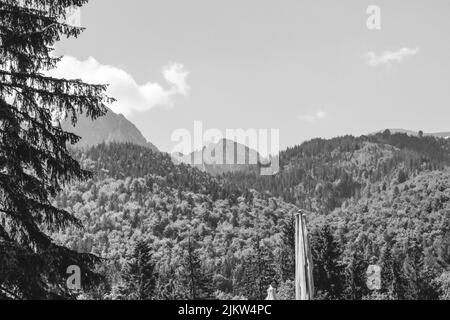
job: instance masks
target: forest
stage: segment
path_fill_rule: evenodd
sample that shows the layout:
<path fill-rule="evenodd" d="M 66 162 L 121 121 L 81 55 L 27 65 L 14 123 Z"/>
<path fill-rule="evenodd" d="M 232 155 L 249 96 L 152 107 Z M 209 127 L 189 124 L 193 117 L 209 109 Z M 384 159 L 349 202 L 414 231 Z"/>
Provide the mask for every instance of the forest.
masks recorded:
<path fill-rule="evenodd" d="M 81 138 L 63 127 L 75 126 L 80 115 L 94 121 L 105 116 L 115 99 L 107 94 L 107 84 L 89 84 L 77 79 L 54 78 L 48 74 L 62 59 L 54 54 L 55 44 L 63 38 L 77 38 L 85 28 L 67 24 L 67 9 L 83 7 L 88 0 L 0 0 L 0 299 L 17 300 L 83 299 L 90 300 L 191 300 L 263 300 L 270 285 L 274 287 L 280 300 L 294 300 L 295 255 L 294 216 L 300 210 L 306 211 L 314 268 L 315 298 L 319 300 L 357 300 L 450 299 L 450 140 L 421 135 L 416 137 L 388 131 L 361 137 L 348 136 L 308 141 L 281 152 L 281 172 L 274 176 L 259 176 L 253 169 L 230 172 L 215 176 L 184 164 L 175 164 L 170 155 L 158 151 L 149 144 L 110 142 L 80 149 L 75 147 Z M 369 290 L 366 282 L 366 272 L 369 265 L 381 266 L 381 289 Z M 80 287 L 68 286 L 67 271 L 71 266 L 80 270 Z"/>
<path fill-rule="evenodd" d="M 203 172 L 185 165 L 174 165 L 168 155 L 130 144 L 102 144 L 85 151 L 75 151 L 77 159 L 88 169 L 96 173 L 93 179 L 73 185 L 55 197 L 55 205 L 71 212 L 83 222 L 84 230 L 71 229 L 57 234 L 56 238 L 62 244 L 76 251 L 93 253 L 106 259 L 100 270 L 106 281 L 101 292 L 88 292 L 88 297 L 111 299 L 264 299 L 268 285 L 275 285 L 280 299 L 294 299 L 294 238 L 293 215 L 303 204 L 296 199 L 307 198 L 308 222 L 311 238 L 317 299 L 436 299 L 448 297 L 450 253 L 450 172 L 445 166 L 447 155 L 447 141 L 427 138 L 423 141 L 403 134 L 383 137 L 344 138 L 328 141 L 308 142 L 297 148 L 297 152 L 286 151 L 294 161 L 284 157 L 283 171 L 277 179 L 289 176 L 300 180 L 275 183 L 298 195 L 287 198 L 264 185 L 266 177 L 242 178 L 243 172 L 214 178 Z M 371 263 L 382 266 L 382 291 L 370 292 L 366 285 L 366 270 Z M 129 279 L 147 279 L 136 288 L 136 282 Z M 307 166 L 311 156 L 316 158 L 312 168 Z M 302 172 L 295 175 L 290 170 Z"/>

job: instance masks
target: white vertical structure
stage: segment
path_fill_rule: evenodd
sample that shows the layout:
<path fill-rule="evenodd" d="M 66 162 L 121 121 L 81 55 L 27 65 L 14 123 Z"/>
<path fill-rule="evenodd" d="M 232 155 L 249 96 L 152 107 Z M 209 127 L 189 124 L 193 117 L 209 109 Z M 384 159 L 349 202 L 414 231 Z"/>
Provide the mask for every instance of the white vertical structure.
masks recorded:
<path fill-rule="evenodd" d="M 296 277 L 295 281 L 296 293 L 296 300 L 312 300 L 314 297 L 313 263 L 309 244 L 307 228 L 306 227 L 306 219 L 303 212 L 299 211 L 295 217 L 295 224 L 296 262 Z"/>
<path fill-rule="evenodd" d="M 276 292 L 275 288 L 271 287 L 273 286 L 271 284 L 268 290 L 267 291 L 267 295 L 268 293 L 266 300 L 274 300 L 278 299 L 276 297 Z"/>

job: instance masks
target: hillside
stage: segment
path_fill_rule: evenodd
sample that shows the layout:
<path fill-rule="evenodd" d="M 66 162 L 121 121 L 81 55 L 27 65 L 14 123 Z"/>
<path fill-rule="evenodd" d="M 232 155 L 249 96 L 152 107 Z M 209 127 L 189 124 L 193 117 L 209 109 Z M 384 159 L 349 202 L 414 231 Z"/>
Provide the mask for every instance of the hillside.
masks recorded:
<path fill-rule="evenodd" d="M 377 185 L 389 185 L 398 180 L 404 180 L 425 170 L 444 169 L 450 162 L 450 141 L 431 137 L 415 137 L 404 134 L 381 134 L 357 137 L 350 136 L 340 137 L 328 140 L 320 139 L 311 140 L 293 148 L 288 149 L 280 154 L 281 164 L 281 173 L 273 177 L 263 177 L 253 174 L 238 172 L 226 174 L 227 179 L 243 187 L 250 187 L 277 197 L 281 197 L 285 200 L 308 210 L 328 213 L 339 207 L 348 200 L 361 198 L 364 194 L 372 192 Z"/>
<path fill-rule="evenodd" d="M 145 138 L 135 125 L 127 119 L 121 114 L 117 114 L 110 110 L 109 109 L 106 115 L 97 119 L 94 121 L 82 115 L 78 119 L 76 127 L 74 127 L 67 121 L 62 124 L 64 130 L 74 133 L 83 138 L 76 146 L 83 148 L 94 146 L 103 142 L 109 143 L 112 142 L 128 142 L 147 147 L 153 150 L 157 151 L 156 147 L 145 139 Z"/>
<path fill-rule="evenodd" d="M 202 262 L 197 272 L 207 275 L 207 287 L 202 298 L 234 296 L 262 299 L 266 289 L 275 277 L 283 278 L 280 263 L 277 277 L 274 267 L 283 250 L 281 245 L 283 229 L 296 210 L 295 206 L 274 198 L 269 198 L 252 190 L 240 189 L 223 180 L 218 179 L 187 165 L 174 165 L 169 156 L 137 145 L 112 143 L 99 145 L 83 152 L 78 149 L 76 156 L 85 167 L 95 172 L 95 177 L 88 181 L 71 185 L 53 201 L 56 205 L 74 213 L 83 223 L 85 230 L 68 229 L 55 236 L 60 242 L 77 251 L 93 253 L 108 259 L 103 267 L 110 286 L 102 298 L 124 298 L 121 288 L 121 277 L 137 242 L 144 241 L 151 244 L 155 266 L 158 275 L 154 298 L 181 299 L 192 298 L 186 290 L 190 269 L 186 267 L 187 260 L 196 257 Z M 253 259 L 265 259 L 257 267 L 267 266 L 257 277 L 259 283 L 246 281 L 255 264 Z"/>
<path fill-rule="evenodd" d="M 371 194 L 363 197 L 357 201 L 353 201 L 326 216 L 316 215 L 310 216 L 310 224 L 331 226 L 342 251 L 342 261 L 353 262 L 353 266 L 363 266 L 359 272 L 364 272 L 364 267 L 371 263 L 379 263 L 384 269 L 385 287 L 382 298 L 415 300 L 420 299 L 437 299 L 442 292 L 438 289 L 445 277 L 440 277 L 450 270 L 450 168 L 442 171 L 426 171 L 401 183 L 395 183 L 387 188 L 379 188 Z M 360 298 L 365 291 L 364 285 L 360 285 L 359 289 L 353 290 L 354 298 Z M 360 284 L 364 284 L 364 274 L 355 274 Z"/>
<path fill-rule="evenodd" d="M 136 246 L 146 242 L 154 269 L 151 299 L 219 298 L 224 299 L 263 299 L 268 285 L 273 282 L 277 283 L 280 299 L 293 299 L 294 262 L 293 217 L 297 207 L 282 200 L 234 183 L 237 176 L 215 177 L 190 166 L 173 164 L 169 156 L 137 145 L 112 143 L 100 145 L 75 155 L 83 165 L 96 173 L 93 179 L 70 186 L 54 200 L 55 204 L 72 212 L 83 222 L 85 230 L 69 229 L 56 235 L 59 242 L 81 252 L 91 252 L 107 259 L 101 269 L 108 281 L 101 294 L 101 299 L 129 299 L 135 293 L 126 284 L 128 266 L 133 263 Z M 312 209 L 308 219 L 314 263 L 314 273 L 318 299 L 437 299 L 445 294 L 447 271 L 450 267 L 450 192 L 450 171 L 444 168 L 446 152 L 438 139 L 435 146 L 427 140 L 427 150 L 434 150 L 427 159 L 418 151 L 423 149 L 422 141 L 403 141 L 404 137 L 378 137 L 379 141 L 350 137 L 312 141 L 301 146 L 299 151 L 288 150 L 284 155 L 284 167 L 294 179 L 293 172 L 304 169 L 313 161 L 304 181 L 301 174 L 296 195 L 305 197 Z M 371 262 L 383 266 L 383 290 L 371 294 L 365 285 L 365 271 Z M 195 297 L 187 288 L 193 283 L 198 290 Z M 289 188 L 279 180 L 280 185 L 288 195 Z M 411 149 L 399 147 L 403 144 L 415 146 Z M 354 195 L 348 190 L 361 190 Z M 248 185 L 258 179 L 244 181 Z"/>

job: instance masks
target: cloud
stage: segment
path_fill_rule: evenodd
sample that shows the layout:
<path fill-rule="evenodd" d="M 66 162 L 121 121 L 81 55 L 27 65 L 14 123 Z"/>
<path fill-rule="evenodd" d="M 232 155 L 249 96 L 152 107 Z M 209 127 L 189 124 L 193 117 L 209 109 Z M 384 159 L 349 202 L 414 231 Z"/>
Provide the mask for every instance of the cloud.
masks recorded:
<path fill-rule="evenodd" d="M 184 65 L 174 62 L 163 68 L 162 71 L 164 77 L 166 81 L 174 85 L 177 89 L 180 94 L 184 95 L 188 95 L 190 88 L 186 81 L 190 72 L 185 69 Z"/>
<path fill-rule="evenodd" d="M 301 115 L 298 116 L 298 119 L 302 121 L 311 123 L 315 122 L 319 120 L 325 119 L 328 115 L 328 113 L 322 110 L 318 110 L 317 112 L 311 114 Z"/>
<path fill-rule="evenodd" d="M 369 66 L 374 67 L 383 66 L 387 66 L 388 68 L 392 67 L 392 63 L 402 63 L 405 58 L 409 56 L 413 56 L 419 54 L 419 48 L 412 49 L 405 47 L 393 52 L 390 51 L 386 51 L 379 55 L 373 52 L 366 53 L 365 57 L 367 62 Z"/>
<path fill-rule="evenodd" d="M 161 73 L 169 85 L 167 89 L 159 83 L 149 82 L 142 84 L 138 84 L 130 74 L 119 68 L 108 65 L 104 65 L 100 63 L 92 57 L 82 61 L 70 56 L 65 56 L 54 70 L 50 71 L 50 76 L 69 79 L 81 79 L 85 82 L 95 84 L 109 84 L 107 94 L 117 100 L 111 107 L 114 112 L 129 115 L 133 113 L 146 111 L 158 106 L 174 107 L 174 99 L 177 95 L 188 96 L 190 88 L 186 81 L 189 73 L 185 66 L 179 63 L 173 62 L 162 68 Z"/>

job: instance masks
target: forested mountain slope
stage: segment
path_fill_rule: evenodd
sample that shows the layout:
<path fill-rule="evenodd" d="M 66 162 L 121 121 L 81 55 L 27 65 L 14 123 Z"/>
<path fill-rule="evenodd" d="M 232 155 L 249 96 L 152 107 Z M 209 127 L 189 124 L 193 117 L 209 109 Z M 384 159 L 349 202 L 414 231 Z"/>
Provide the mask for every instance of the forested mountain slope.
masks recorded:
<path fill-rule="evenodd" d="M 302 208 L 327 213 L 339 207 L 349 199 L 357 199 L 379 187 L 384 188 L 396 181 L 402 181 L 425 170 L 433 170 L 442 169 L 450 163 L 450 140 L 429 137 L 415 137 L 404 134 L 392 134 L 388 131 L 377 135 L 356 137 L 350 136 L 340 137 L 328 140 L 318 139 L 306 142 L 299 146 L 288 149 L 280 154 L 281 166 L 281 173 L 272 177 L 264 177 L 243 172 L 228 173 L 225 178 L 243 187 L 249 187 L 277 196 Z"/>
<path fill-rule="evenodd" d="M 294 261 L 294 238 L 293 215 L 298 210 L 296 206 L 263 192 L 250 189 L 252 182 L 257 189 L 264 186 L 256 176 L 237 187 L 236 177 L 213 177 L 190 166 L 173 164 L 169 156 L 134 144 L 100 144 L 84 152 L 76 151 L 76 156 L 84 166 L 95 172 L 95 178 L 69 187 L 54 200 L 57 205 L 75 214 L 83 223 L 85 230 L 70 229 L 57 235 L 59 242 L 79 251 L 94 253 L 106 259 L 101 268 L 108 281 L 98 292 L 89 292 L 89 297 L 108 299 L 187 299 L 210 298 L 233 299 L 264 299 L 268 285 L 275 282 L 281 299 L 293 299 Z M 317 140 L 305 144 L 296 151 L 288 150 L 284 156 L 284 170 L 292 173 L 302 172 L 289 183 L 301 182 L 296 191 L 309 202 L 308 228 L 310 232 L 314 263 L 314 273 L 318 299 L 439 299 L 449 295 L 450 246 L 449 195 L 450 172 L 444 168 L 447 160 L 446 144 L 440 140 L 424 140 L 402 141 L 403 137 L 380 137 L 378 141 L 365 137 L 360 138 L 346 137 L 327 141 Z M 382 290 L 369 293 L 365 281 L 365 273 L 369 264 L 378 264 L 383 267 Z M 281 189 L 271 189 L 271 194 L 290 194 L 289 185 L 284 182 Z M 143 291 L 135 286 L 137 279 L 144 279 L 147 289 Z M 138 271 L 141 264 L 148 266 L 149 272 Z"/>
<path fill-rule="evenodd" d="M 69 247 L 82 252 L 91 252 L 107 259 L 103 267 L 108 280 L 108 288 L 103 288 L 101 298 L 128 298 L 133 295 L 127 289 L 123 275 L 134 251 L 135 245 L 143 241 L 152 248 L 155 267 L 154 286 L 151 297 L 173 299 L 227 297 L 263 298 L 270 283 L 282 276 L 281 265 L 276 257 L 282 254 L 282 231 L 296 210 L 295 206 L 261 195 L 255 191 L 240 189 L 189 166 L 173 164 L 169 156 L 136 145 L 112 143 L 108 145 L 102 144 L 84 152 L 76 151 L 83 165 L 96 173 L 94 179 L 70 186 L 55 199 L 55 204 L 72 212 L 82 221 L 85 230 L 69 229 L 57 235 L 58 240 Z M 192 286 L 196 288 L 195 292 L 189 291 Z"/>
<path fill-rule="evenodd" d="M 98 179 L 105 177 L 123 178 L 130 177 L 134 178 L 139 177 L 143 177 L 150 174 L 157 176 L 163 177 L 168 185 L 172 187 L 199 193 L 211 195 L 214 200 L 219 199 L 230 199 L 234 202 L 240 194 L 240 190 L 235 185 L 224 180 L 219 180 L 204 172 L 185 164 L 174 164 L 171 157 L 167 154 L 153 151 L 143 147 L 130 143 L 113 143 L 107 144 L 103 143 L 86 150 L 74 150 L 76 156 L 82 163 L 84 167 L 96 173 Z"/>
<path fill-rule="evenodd" d="M 385 190 L 381 189 L 354 201 L 326 216 L 315 214 L 310 215 L 310 224 L 318 227 L 322 225 L 329 226 L 333 231 L 337 243 L 342 252 L 341 260 L 352 275 L 353 288 L 352 293 L 354 298 L 361 298 L 365 293 L 365 270 L 370 263 L 378 263 L 383 269 L 383 283 L 382 298 L 401 299 L 436 299 L 449 294 L 450 246 L 450 168 L 443 171 L 427 171 L 402 183 L 394 183 Z"/>

